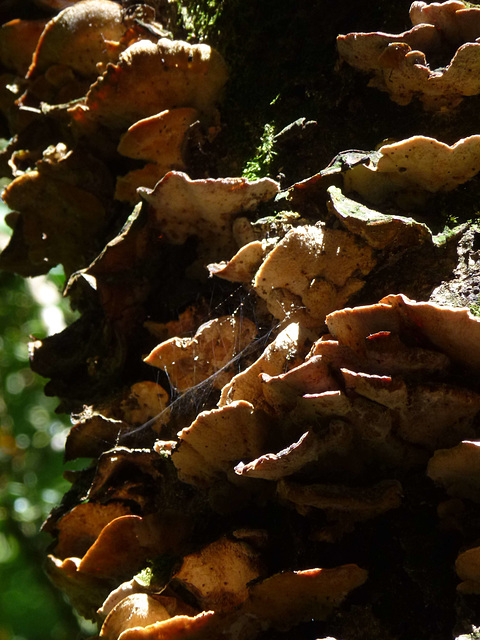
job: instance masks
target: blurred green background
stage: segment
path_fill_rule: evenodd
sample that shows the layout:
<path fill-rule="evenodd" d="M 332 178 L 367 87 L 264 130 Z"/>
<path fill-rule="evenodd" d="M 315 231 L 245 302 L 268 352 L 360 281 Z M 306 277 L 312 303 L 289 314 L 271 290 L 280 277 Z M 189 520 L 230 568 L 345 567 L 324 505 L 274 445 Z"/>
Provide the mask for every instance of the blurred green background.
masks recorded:
<path fill-rule="evenodd" d="M 74 639 L 84 637 L 93 631 L 75 617 L 69 605 L 50 583 L 43 572 L 43 562 L 51 539 L 49 535 L 40 533 L 41 524 L 53 506 L 57 505 L 69 485 L 63 478 L 63 446 L 70 424 L 68 416 L 55 414 L 56 400 L 45 396 L 43 392 L 44 380 L 32 373 L 29 367 L 28 344 L 31 339 L 41 339 L 60 330 L 73 319 L 67 305 L 60 295 L 64 277 L 60 269 L 46 276 L 27 280 L 12 274 L 0 272 L 0 569 L 0 640 Z M 6 244 L 10 231 L 4 224 L 5 209 L 0 210 L 0 249 Z"/>

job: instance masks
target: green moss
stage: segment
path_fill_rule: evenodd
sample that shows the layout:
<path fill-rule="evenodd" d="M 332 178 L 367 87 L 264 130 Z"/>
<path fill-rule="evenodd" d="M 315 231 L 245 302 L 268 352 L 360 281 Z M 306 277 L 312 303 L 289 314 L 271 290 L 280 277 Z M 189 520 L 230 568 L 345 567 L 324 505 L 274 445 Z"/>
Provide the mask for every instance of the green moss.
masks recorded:
<path fill-rule="evenodd" d="M 272 123 L 267 123 L 264 127 L 263 133 L 261 137 L 260 142 L 252 159 L 246 162 L 242 171 L 242 175 L 248 179 L 253 180 L 265 177 L 269 174 L 269 169 L 273 159 L 277 155 L 274 149 L 275 141 L 275 125 Z"/>
<path fill-rule="evenodd" d="M 187 32 L 189 37 L 203 40 L 210 36 L 215 29 L 215 25 L 222 11 L 224 3 L 223 0 L 195 0 L 187 2 L 177 2 L 179 15 L 181 20 L 182 26 Z"/>
<path fill-rule="evenodd" d="M 135 580 L 141 585 L 148 588 L 155 588 L 162 589 L 167 584 L 179 562 L 177 556 L 169 553 L 164 553 L 149 561 L 148 565 L 135 575 Z"/>

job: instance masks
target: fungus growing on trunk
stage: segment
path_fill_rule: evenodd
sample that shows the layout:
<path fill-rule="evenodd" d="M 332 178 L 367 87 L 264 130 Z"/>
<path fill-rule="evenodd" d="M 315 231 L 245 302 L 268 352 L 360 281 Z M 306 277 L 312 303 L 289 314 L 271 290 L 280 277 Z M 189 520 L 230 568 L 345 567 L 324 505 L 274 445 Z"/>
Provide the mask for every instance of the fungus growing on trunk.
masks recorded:
<path fill-rule="evenodd" d="M 257 332 L 255 324 L 250 320 L 237 318 L 233 316 L 225 316 L 210 321 L 200 326 L 192 338 L 184 338 L 174 337 L 158 345 L 145 359 L 146 363 L 162 369 L 167 373 L 170 382 L 174 388 L 181 392 L 196 385 L 210 377 L 214 377 L 212 385 L 220 390 L 233 376 L 232 362 L 253 340 Z"/>
<path fill-rule="evenodd" d="M 105 72 L 90 88 L 86 96 L 86 107 L 95 121 L 102 123 L 109 127 L 120 129 L 130 126 L 139 120 L 159 113 L 160 109 L 170 109 L 180 107 L 189 107 L 197 109 L 205 117 L 214 119 L 216 106 L 227 78 L 226 66 L 220 54 L 207 45 L 201 44 L 194 45 L 180 41 L 174 41 L 163 38 L 155 42 L 143 40 L 134 43 L 121 53 L 116 63 L 107 65 Z M 134 101 L 128 98 L 133 94 L 137 97 Z M 151 82 L 152 77 L 156 77 L 156 83 Z"/>
<path fill-rule="evenodd" d="M 480 66 L 480 44 L 476 41 L 480 36 L 480 8 L 467 6 L 462 2 L 451 0 L 442 3 L 413 2 L 410 9 L 410 18 L 414 26 L 409 30 L 399 34 L 377 32 L 365 33 L 361 32 L 338 36 L 337 45 L 340 58 L 355 67 L 372 75 L 369 85 L 388 92 L 392 100 L 402 105 L 408 104 L 417 95 L 426 110 L 439 111 L 457 106 L 465 96 L 480 94 L 480 84 L 478 70 Z M 449 65 L 438 67 L 428 61 L 448 57 Z M 458 51 L 451 56 L 451 49 Z"/>
<path fill-rule="evenodd" d="M 133 204 L 140 200 L 140 196 L 136 192 L 138 187 L 152 188 L 169 170 L 177 170 L 182 171 L 186 169 L 183 157 L 183 151 L 188 130 L 198 117 L 198 112 L 191 108 L 178 108 L 163 111 L 158 114 L 140 120 L 132 125 L 121 137 L 117 150 L 121 155 L 134 159 L 147 161 L 146 165 L 140 169 L 133 170 L 124 176 L 117 178 L 115 197 L 120 200 L 124 200 Z"/>
<path fill-rule="evenodd" d="M 346 172 L 344 181 L 345 189 L 356 192 L 371 202 L 380 203 L 399 193 L 406 193 L 450 191 L 474 177 L 480 170 L 480 135 L 475 135 L 459 140 L 454 145 L 448 145 L 433 138 L 418 135 L 390 144 L 381 146 L 368 163 L 355 166 Z"/>

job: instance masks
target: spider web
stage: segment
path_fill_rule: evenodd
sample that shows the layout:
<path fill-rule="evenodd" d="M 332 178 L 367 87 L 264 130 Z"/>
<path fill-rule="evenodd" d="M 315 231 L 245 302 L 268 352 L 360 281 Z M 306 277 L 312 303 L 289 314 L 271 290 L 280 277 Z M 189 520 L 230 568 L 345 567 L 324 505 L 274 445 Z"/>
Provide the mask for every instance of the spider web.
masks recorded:
<path fill-rule="evenodd" d="M 269 316 L 270 325 L 266 325 L 265 318 L 260 319 L 257 314 L 253 295 L 241 285 L 224 297 L 214 306 L 215 290 L 210 292 L 210 311 L 207 318 L 201 324 L 225 315 L 230 315 L 238 319 L 241 325 L 244 318 L 253 321 L 257 328 L 256 337 L 242 349 L 236 344 L 231 358 L 211 375 L 184 391 L 179 391 L 174 385 L 166 370 L 152 369 L 153 381 L 160 387 L 168 392 L 170 400 L 167 405 L 145 422 L 137 426 L 119 428 L 114 444 L 102 436 L 90 436 L 109 446 L 109 451 L 119 446 L 142 446 L 143 441 L 154 439 L 175 439 L 178 432 L 183 428 L 189 426 L 201 411 L 215 408 L 221 391 L 214 385 L 220 375 L 228 370 L 232 378 L 252 364 L 259 356 L 274 337 L 280 324 Z M 194 379 L 196 358 L 192 357 Z M 237 335 L 237 340 L 240 340 L 241 328 Z"/>

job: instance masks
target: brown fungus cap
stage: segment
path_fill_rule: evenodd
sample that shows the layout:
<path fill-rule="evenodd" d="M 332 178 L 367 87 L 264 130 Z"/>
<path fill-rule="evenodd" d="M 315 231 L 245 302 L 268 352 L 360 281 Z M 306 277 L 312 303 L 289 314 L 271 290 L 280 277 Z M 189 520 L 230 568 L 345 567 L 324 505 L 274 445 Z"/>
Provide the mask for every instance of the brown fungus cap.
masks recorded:
<path fill-rule="evenodd" d="M 127 393 L 124 394 L 120 404 L 120 413 L 124 421 L 130 424 L 137 425 L 142 425 L 154 418 L 157 418 L 157 426 L 168 423 L 169 417 L 169 411 L 167 406 L 169 401 L 168 393 L 158 384 L 152 381 L 148 380 L 138 382 L 131 386 Z"/>
<path fill-rule="evenodd" d="M 47 20 L 22 20 L 16 19 L 2 25 L 0 29 L 0 62 L 2 66 L 9 70 L 13 71 L 20 76 L 25 76 L 29 68 L 32 61 L 32 57 L 37 46 L 38 41 L 46 25 Z"/>
<path fill-rule="evenodd" d="M 260 374 L 267 374 L 273 377 L 284 372 L 286 368 L 293 367 L 297 364 L 297 359 L 305 355 L 305 345 L 310 335 L 297 323 L 291 323 L 285 327 L 265 349 L 258 359 L 249 367 L 235 376 L 222 390 L 218 406 L 223 407 L 239 400 L 245 400 L 255 405 L 255 409 L 264 409 L 267 413 L 271 411 L 263 393 L 264 385 Z"/>
<path fill-rule="evenodd" d="M 129 595 L 119 602 L 109 614 L 102 626 L 99 636 L 108 640 L 116 640 L 128 629 L 147 626 L 164 620 L 168 620 L 171 617 L 163 604 L 155 598 L 145 593 L 138 593 Z"/>
<path fill-rule="evenodd" d="M 195 616 L 183 615 L 177 615 L 167 620 L 154 623 L 144 627 L 135 627 L 125 630 L 121 635 L 119 640 L 183 640 L 187 638 L 197 640 L 222 640 L 226 637 L 223 633 L 223 626 L 213 611 L 202 612 Z"/>
<path fill-rule="evenodd" d="M 123 581 L 135 574 L 143 567 L 148 559 L 163 553 L 177 553 L 183 542 L 186 532 L 186 521 L 179 517 L 163 513 L 150 515 L 143 517 L 132 515 L 125 515 L 114 519 L 103 528 L 96 540 L 83 557 L 78 565 L 78 571 L 83 574 L 87 574 L 101 578 L 117 581 Z"/>
<path fill-rule="evenodd" d="M 413 219 L 394 215 L 385 215 L 369 208 L 345 196 L 339 188 L 331 186 L 328 190 L 330 200 L 327 204 L 329 211 L 337 217 L 345 228 L 364 239 L 371 248 L 381 250 L 391 250 L 401 247 L 410 247 L 432 242 L 432 234 L 426 225 L 417 222 Z M 379 186 L 386 189 L 386 184 L 382 182 L 377 186 L 372 179 L 373 190 L 363 189 L 363 195 L 369 199 L 375 199 Z M 345 183 L 351 189 L 358 191 L 355 186 L 355 172 L 353 168 L 345 177 Z"/>
<path fill-rule="evenodd" d="M 398 435 L 404 440 L 411 443 L 420 445 L 431 451 L 439 448 L 452 446 L 463 439 L 474 437 L 475 432 L 474 427 L 476 418 L 480 411 L 480 394 L 465 388 L 444 384 L 419 384 L 408 393 L 408 402 L 399 413 Z"/>
<path fill-rule="evenodd" d="M 223 257 L 227 253 L 233 253 L 237 249 L 232 228 L 233 221 L 241 212 L 254 210 L 260 203 L 273 199 L 278 192 L 280 186 L 275 181 L 266 178 L 251 182 L 244 178 L 231 178 L 191 180 L 185 173 L 173 171 L 167 174 L 153 189 L 140 189 L 139 193 L 151 207 L 152 225 L 162 233 L 171 244 L 183 244 L 190 236 L 197 236 L 201 244 L 202 254 L 207 262 Z"/>
<path fill-rule="evenodd" d="M 121 138 L 117 149 L 120 154 L 133 159 L 149 161 L 145 167 L 131 171 L 124 176 L 120 176 L 117 180 L 115 197 L 120 200 L 126 200 L 133 204 L 140 200 L 140 196 L 136 193 L 136 189 L 141 187 L 153 189 L 156 183 L 170 170 L 185 170 L 183 151 L 190 126 L 197 120 L 198 112 L 191 108 L 166 109 L 160 113 L 141 120 L 132 125 Z"/>
<path fill-rule="evenodd" d="M 356 520 L 360 521 L 372 518 L 389 510 L 400 507 L 402 496 L 402 486 L 397 480 L 384 480 L 368 487 L 354 487 L 326 484 L 301 485 L 295 482 L 282 480 L 278 484 L 278 493 L 279 497 L 292 503 L 301 511 L 311 507 L 333 513 L 338 512 L 347 512 Z"/>
<path fill-rule="evenodd" d="M 234 376 L 228 365 L 251 343 L 257 332 L 255 324 L 250 320 L 233 316 L 224 316 L 212 320 L 200 326 L 193 338 L 182 338 L 174 337 L 156 347 L 144 360 L 148 364 L 163 369 L 167 374 L 172 385 L 181 392 L 190 388 L 214 375 L 213 385 L 220 389 Z"/>
<path fill-rule="evenodd" d="M 459 140 L 452 146 L 429 137 L 418 135 L 407 139 L 380 147 L 375 162 L 371 162 L 367 165 L 358 165 L 347 172 L 345 176 L 345 188 L 354 191 L 374 203 L 379 203 L 400 191 L 416 190 L 426 192 L 449 191 L 468 181 L 480 171 L 480 135 L 475 135 Z M 422 226 L 415 223 L 418 228 Z"/>
<path fill-rule="evenodd" d="M 278 480 L 283 477 L 291 475 L 303 468 L 308 463 L 317 461 L 325 448 L 324 443 L 324 439 L 320 440 L 313 431 L 308 431 L 303 434 L 299 440 L 276 454 L 266 454 L 247 464 L 241 462 L 235 466 L 235 473 L 241 476 L 252 478 L 259 478 L 267 480 Z"/>
<path fill-rule="evenodd" d="M 209 119 L 215 114 L 215 108 L 227 78 L 226 66 L 220 54 L 205 44 L 192 45 L 181 41 L 173 41 L 163 38 L 155 42 L 142 40 L 133 44 L 120 54 L 117 64 L 108 65 L 104 74 L 91 87 L 86 97 L 86 106 L 95 120 L 110 128 L 119 129 L 130 126 L 139 120 L 156 114 L 163 110 L 182 107 L 190 107 L 196 109 Z M 134 94 L 135 100 L 129 99 Z"/>
<path fill-rule="evenodd" d="M 271 376 L 265 373 L 261 374 L 261 380 L 263 384 L 263 391 L 267 400 L 279 413 L 293 404 L 298 395 L 317 394 L 338 389 L 338 382 L 331 374 L 328 364 L 321 356 L 312 356 L 303 363 L 285 373 L 275 376 Z"/>
<path fill-rule="evenodd" d="M 186 131 L 198 116 L 197 110 L 192 108 L 179 108 L 165 110 L 159 113 L 143 119 L 130 126 L 120 139 L 117 149 L 120 154 L 130 158 L 160 163 L 168 165 L 182 164 L 181 149 Z"/>
<path fill-rule="evenodd" d="M 460 593 L 480 595 L 480 547 L 475 547 L 460 553 L 455 562 L 455 569 L 457 574 L 462 581 L 457 587 L 457 589 Z"/>
<path fill-rule="evenodd" d="M 412 25 L 425 24 L 429 24 L 435 26 L 441 33 L 443 37 L 453 44 L 458 44 L 462 42 L 473 41 L 480 37 L 480 9 L 476 7 L 467 7 L 465 3 L 458 0 L 448 0 L 445 2 L 434 2 L 428 3 L 423 1 L 415 0 L 410 7 L 409 15 Z"/>
<path fill-rule="evenodd" d="M 225 611 L 231 610 L 245 601 L 248 596 L 248 583 L 253 580 L 259 578 L 263 571 L 263 567 L 259 554 L 244 542 L 231 540 L 224 537 L 203 548 L 198 552 L 185 556 L 181 567 L 174 577 L 175 582 L 181 584 L 193 594 L 201 607 L 206 610 Z"/>
<path fill-rule="evenodd" d="M 361 396 L 395 412 L 395 434 L 404 441 L 423 447 L 429 451 L 454 445 L 460 440 L 473 437 L 473 427 L 480 409 L 480 395 L 473 390 L 444 382 L 434 381 L 430 377 L 436 373 L 446 374 L 450 367 L 450 361 L 456 361 L 468 368 L 478 368 L 478 344 L 475 337 L 480 330 L 480 322 L 464 309 L 456 309 L 412 301 L 401 295 L 383 298 L 379 304 L 334 312 L 327 317 L 327 324 L 332 335 L 356 353 L 365 362 L 342 369 L 346 387 Z M 402 340 L 426 345 L 430 348 L 402 346 Z M 405 376 L 408 386 L 401 379 L 387 376 L 390 367 L 396 375 Z M 386 342 L 387 359 L 382 357 L 385 353 L 374 345 Z M 399 364 L 395 364 L 396 349 L 400 356 Z"/>
<path fill-rule="evenodd" d="M 117 3 L 109 0 L 83 0 L 63 10 L 48 23 L 40 39 L 31 64 L 27 77 L 32 78 L 46 72 L 53 65 L 61 64 L 69 67 L 81 76 L 96 77 L 98 63 L 104 65 L 118 58 L 118 44 L 125 30 L 122 18 L 123 14 L 121 6 Z"/>
<path fill-rule="evenodd" d="M 369 84 L 389 93 L 392 100 L 403 105 L 408 104 L 414 96 L 418 96 L 427 110 L 443 110 L 456 106 L 465 97 L 480 93 L 480 84 L 476 70 L 480 64 L 480 45 L 476 40 L 480 35 L 480 11 L 476 8 L 468 8 L 462 3 L 454 0 L 441 3 L 433 3 L 427 6 L 425 2 L 413 2 L 410 12 L 413 28 L 397 35 L 379 32 L 369 33 L 354 33 L 338 36 L 337 45 L 340 57 L 353 66 L 374 74 Z M 447 43 L 447 52 L 452 45 L 459 47 L 451 61 L 445 68 L 431 69 L 428 62 L 429 55 L 440 52 Z"/>
<path fill-rule="evenodd" d="M 367 571 L 353 564 L 327 569 L 310 569 L 302 571 L 292 571 L 276 574 L 251 586 L 249 598 L 243 608 L 246 613 L 253 616 L 277 629 L 287 630 L 300 623 L 311 620 L 324 620 L 338 607 L 350 591 L 362 585 L 367 579 Z"/>
<path fill-rule="evenodd" d="M 453 361 L 473 369 L 480 368 L 480 319 L 472 315 L 468 309 L 442 306 L 426 302 L 415 302 L 402 294 L 385 296 L 380 302 L 388 304 L 398 311 L 401 318 L 410 323 L 438 349 L 444 353 Z"/>
<path fill-rule="evenodd" d="M 97 538 L 104 527 L 110 522 L 118 517 L 130 514 L 132 508 L 120 502 L 112 502 L 104 504 L 91 502 L 86 502 L 76 506 L 59 520 L 56 526 L 58 533 L 57 543 L 54 548 L 54 553 L 57 558 L 63 559 L 69 557 L 82 557 Z"/>
<path fill-rule="evenodd" d="M 357 394 L 387 408 L 395 413 L 396 432 L 403 440 L 433 450 L 440 446 L 450 446 L 462 438 L 472 434 L 472 423 L 480 409 L 480 396 L 474 392 L 460 387 L 444 384 L 423 384 L 407 385 L 402 379 L 353 372 L 341 369 L 347 391 L 353 391 Z"/>
<path fill-rule="evenodd" d="M 402 294 L 385 296 L 378 304 L 345 309 L 331 313 L 327 318 L 327 325 L 331 334 L 343 344 L 349 347 L 358 354 L 365 355 L 368 347 L 367 337 L 387 331 L 398 334 L 402 328 L 416 333 L 452 360 L 474 370 L 480 368 L 480 320 L 471 314 L 468 309 L 442 306 L 427 302 L 418 302 L 411 300 Z"/>
<path fill-rule="evenodd" d="M 267 251 L 264 241 L 255 240 L 243 246 L 228 262 L 214 263 L 208 265 L 208 269 L 210 276 L 215 276 L 233 282 L 237 282 L 250 283 L 265 258 Z"/>
<path fill-rule="evenodd" d="M 440 38 L 437 31 L 433 25 L 420 24 L 400 34 L 393 34 L 381 32 L 373 32 L 369 33 L 363 32 L 337 36 L 337 47 L 340 58 L 349 64 L 363 71 L 369 71 L 382 66 L 382 56 L 390 45 L 396 45 L 398 50 L 403 51 L 407 47 L 406 51 L 417 50 L 434 50 L 440 48 Z"/>
<path fill-rule="evenodd" d="M 460 498 L 466 498 L 480 504 L 480 441 L 464 441 L 449 449 L 438 449 L 428 463 L 427 474 L 435 483 L 443 486 L 449 495 Z"/>
<path fill-rule="evenodd" d="M 356 236 L 344 231 L 323 228 L 317 225 L 293 228 L 268 255 L 255 276 L 253 285 L 257 294 L 266 301 L 270 313 L 280 320 L 298 321 L 310 328 L 321 328 L 328 313 L 345 305 L 350 297 L 364 286 L 363 277 L 367 275 L 376 264 L 372 249 Z"/>
<path fill-rule="evenodd" d="M 176 467 L 180 479 L 185 482 L 202 486 L 211 484 L 233 467 L 235 463 L 244 458 L 251 459 L 263 454 L 269 426 L 249 402 L 239 400 L 217 409 L 200 413 L 190 427 L 183 429 L 179 434 L 179 446 L 172 455 L 172 460 Z"/>

